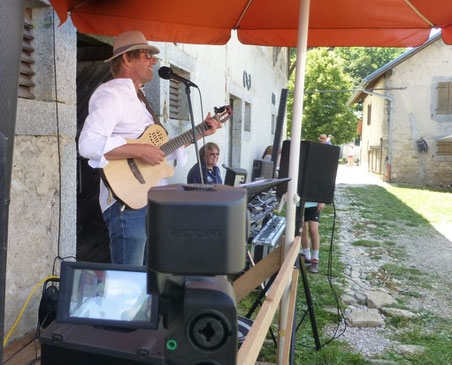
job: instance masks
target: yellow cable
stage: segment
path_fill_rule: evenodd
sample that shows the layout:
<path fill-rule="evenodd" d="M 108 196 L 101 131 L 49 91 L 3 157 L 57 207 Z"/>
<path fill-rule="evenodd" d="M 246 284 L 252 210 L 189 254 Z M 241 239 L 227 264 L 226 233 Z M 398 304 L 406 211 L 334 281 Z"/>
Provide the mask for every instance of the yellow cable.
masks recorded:
<path fill-rule="evenodd" d="M 27 306 L 33 294 L 39 286 L 47 280 L 52 279 L 59 279 L 59 277 L 55 276 L 50 276 L 40 281 L 34 288 L 29 295 L 20 313 L 13 326 L 5 338 L 4 342 L 3 343 L 3 347 L 4 347 L 7 341 L 17 325 Z"/>

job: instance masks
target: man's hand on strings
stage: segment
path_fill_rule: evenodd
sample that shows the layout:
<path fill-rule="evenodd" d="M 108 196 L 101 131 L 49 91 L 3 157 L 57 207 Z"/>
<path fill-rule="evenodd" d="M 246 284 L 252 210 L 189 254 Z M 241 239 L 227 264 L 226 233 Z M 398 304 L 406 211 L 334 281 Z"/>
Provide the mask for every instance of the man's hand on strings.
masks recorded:
<path fill-rule="evenodd" d="M 214 134 L 217 130 L 217 129 L 222 128 L 222 123 L 220 122 L 215 118 L 211 117 L 211 113 L 209 112 L 205 120 L 205 122 L 209 125 L 209 129 L 207 129 L 204 133 L 205 137 L 206 136 Z"/>
<path fill-rule="evenodd" d="M 141 147 L 141 153 L 139 158 L 144 162 L 152 166 L 160 164 L 164 159 L 165 155 L 163 151 L 158 147 L 154 146 L 150 144 L 142 144 Z"/>

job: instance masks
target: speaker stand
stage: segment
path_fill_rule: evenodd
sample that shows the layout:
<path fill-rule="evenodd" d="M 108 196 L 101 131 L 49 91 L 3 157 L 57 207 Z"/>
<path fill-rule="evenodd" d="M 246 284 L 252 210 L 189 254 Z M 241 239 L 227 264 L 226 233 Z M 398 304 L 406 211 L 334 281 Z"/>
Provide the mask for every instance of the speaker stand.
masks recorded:
<path fill-rule="evenodd" d="M 301 273 L 305 295 L 306 298 L 307 308 L 303 313 L 302 317 L 294 330 L 293 339 L 305 317 L 309 313 L 313 334 L 316 350 L 320 350 L 321 346 L 319 336 L 312 300 L 305 266 L 304 261 L 304 256 L 300 254 L 298 258 L 297 268 L 299 268 Z"/>
<path fill-rule="evenodd" d="M 294 326 L 292 338 L 292 351 L 294 350 L 295 344 L 295 335 L 306 316 L 309 313 L 314 340 L 316 349 L 320 350 L 321 346 L 318 331 L 317 322 L 316 324 L 315 314 L 312 302 L 308 279 L 304 262 L 304 255 L 300 254 L 298 255 L 298 259 L 295 264 L 296 268 L 300 270 L 303 284 L 307 307 L 302 316 L 297 326 Z M 296 213 L 296 230 L 295 235 L 302 234 L 304 219 L 305 201 L 302 200 L 297 208 Z M 294 322 L 296 317 L 294 316 Z M 292 355 L 292 361 L 293 359 L 293 353 Z"/>

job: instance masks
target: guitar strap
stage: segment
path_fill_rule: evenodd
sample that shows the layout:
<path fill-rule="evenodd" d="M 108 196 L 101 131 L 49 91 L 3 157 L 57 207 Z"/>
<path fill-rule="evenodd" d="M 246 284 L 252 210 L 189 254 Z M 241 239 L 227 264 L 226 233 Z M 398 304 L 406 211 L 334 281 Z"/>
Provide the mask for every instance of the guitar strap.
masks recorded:
<path fill-rule="evenodd" d="M 142 90 L 140 89 L 138 89 L 137 95 L 138 93 L 138 98 L 144 103 L 146 108 L 151 115 L 154 121 L 154 123 L 162 127 L 165 131 L 168 136 L 168 133 L 159 120 L 157 116 L 151 107 Z"/>

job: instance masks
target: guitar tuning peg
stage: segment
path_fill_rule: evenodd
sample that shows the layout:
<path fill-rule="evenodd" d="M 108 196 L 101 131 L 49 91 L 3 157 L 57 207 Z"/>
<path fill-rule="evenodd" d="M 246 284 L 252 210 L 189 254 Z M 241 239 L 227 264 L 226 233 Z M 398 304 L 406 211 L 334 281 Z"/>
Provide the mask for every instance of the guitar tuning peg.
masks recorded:
<path fill-rule="evenodd" d="M 218 107 L 214 107 L 214 111 L 216 114 L 221 113 L 225 110 L 225 106 L 224 106 L 217 108 Z"/>

